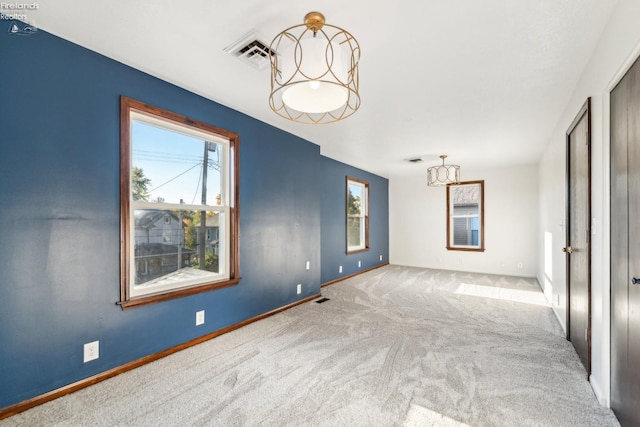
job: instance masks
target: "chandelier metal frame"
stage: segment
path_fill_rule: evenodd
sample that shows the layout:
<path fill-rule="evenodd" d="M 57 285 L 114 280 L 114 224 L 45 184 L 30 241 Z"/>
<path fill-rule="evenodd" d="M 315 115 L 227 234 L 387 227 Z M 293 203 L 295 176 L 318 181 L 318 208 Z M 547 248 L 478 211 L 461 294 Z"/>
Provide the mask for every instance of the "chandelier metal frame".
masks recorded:
<path fill-rule="evenodd" d="M 452 184 L 456 184 L 460 182 L 460 166 L 456 165 L 445 165 L 446 154 L 438 156 L 442 159 L 442 164 L 430 167 L 427 170 L 427 186 L 444 186 Z"/>
<path fill-rule="evenodd" d="M 274 38 L 269 48 L 274 53 L 270 56 L 271 64 L 271 89 L 269 99 L 270 108 L 277 114 L 284 118 L 295 122 L 311 124 L 320 124 L 336 122 L 350 116 L 357 111 L 360 106 L 359 81 L 359 73 L 360 47 L 354 36 L 347 31 L 337 26 L 326 24 L 324 16 L 318 12 L 311 12 L 306 15 L 304 24 L 296 25 L 285 29 Z M 347 98 L 345 104 L 336 109 L 319 113 L 299 111 L 286 104 L 283 100 L 283 94 L 288 88 L 298 84 L 308 84 L 313 81 L 325 84 L 338 85 L 346 90 Z M 325 56 L 318 61 L 324 61 L 322 73 L 316 75 L 306 75 L 301 68 L 304 55 L 301 41 L 310 37 L 320 37 L 327 41 Z M 334 62 L 334 46 L 344 47 L 348 48 L 346 79 L 341 77 L 340 73 L 332 69 Z M 290 75 L 285 75 L 282 68 L 284 58 L 280 57 L 287 51 L 293 51 L 294 56 L 293 60 L 294 70 Z"/>

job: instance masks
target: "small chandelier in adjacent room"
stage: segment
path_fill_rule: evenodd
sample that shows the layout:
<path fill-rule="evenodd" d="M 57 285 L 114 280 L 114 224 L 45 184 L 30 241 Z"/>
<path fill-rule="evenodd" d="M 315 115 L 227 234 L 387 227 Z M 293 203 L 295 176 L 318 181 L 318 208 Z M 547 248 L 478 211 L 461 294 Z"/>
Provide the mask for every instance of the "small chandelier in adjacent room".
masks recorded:
<path fill-rule="evenodd" d="M 270 107 L 276 114 L 295 122 L 315 124 L 336 122 L 352 115 L 360 106 L 358 65 L 360 57 L 360 49 L 357 41 L 350 33 L 343 29 L 326 23 L 323 15 L 318 12 L 310 12 L 305 16 L 304 23 L 288 28 L 277 35 L 270 44 L 271 56 L 271 91 L 269 99 Z"/>
<path fill-rule="evenodd" d="M 427 186 L 443 186 L 460 182 L 460 166 L 456 165 L 445 165 L 445 161 L 446 155 L 441 155 L 442 165 L 432 166 L 427 169 Z"/>

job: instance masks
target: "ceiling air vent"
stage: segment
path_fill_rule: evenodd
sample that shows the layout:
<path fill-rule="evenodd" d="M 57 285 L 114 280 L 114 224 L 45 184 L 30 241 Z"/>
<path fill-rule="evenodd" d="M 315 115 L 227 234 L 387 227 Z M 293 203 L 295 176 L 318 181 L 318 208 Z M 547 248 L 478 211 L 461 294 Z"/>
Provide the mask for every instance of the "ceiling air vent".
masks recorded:
<path fill-rule="evenodd" d="M 253 30 L 243 36 L 237 41 L 224 49 L 224 51 L 233 55 L 242 61 L 250 65 L 257 70 L 262 70 L 268 68 L 270 64 L 270 56 L 274 54 L 274 52 L 270 50 L 267 43 L 263 41 L 261 37 Z"/>
<path fill-rule="evenodd" d="M 405 161 L 412 163 L 419 163 L 423 161 L 423 159 L 419 157 L 415 158 L 413 158 L 405 159 Z"/>

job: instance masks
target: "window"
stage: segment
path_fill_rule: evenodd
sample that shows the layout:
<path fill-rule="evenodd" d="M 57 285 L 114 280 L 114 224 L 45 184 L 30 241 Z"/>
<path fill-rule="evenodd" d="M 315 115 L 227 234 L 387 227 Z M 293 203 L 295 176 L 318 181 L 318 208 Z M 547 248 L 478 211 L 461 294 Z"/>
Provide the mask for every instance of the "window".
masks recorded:
<path fill-rule="evenodd" d="M 367 181 L 359 180 L 351 177 L 347 177 L 346 206 L 346 229 L 347 253 L 353 253 L 368 250 L 369 246 L 369 218 L 368 214 L 369 208 L 369 185 Z"/>
<path fill-rule="evenodd" d="M 484 181 L 470 181 L 447 186 L 447 249 L 451 250 L 484 251 L 484 200 L 483 189 Z"/>
<path fill-rule="evenodd" d="M 119 303 L 123 309 L 153 303 L 236 284 L 239 280 L 238 230 L 239 226 L 238 159 L 239 139 L 236 134 L 198 121 L 127 98 L 122 96 L 121 101 L 121 299 Z"/>

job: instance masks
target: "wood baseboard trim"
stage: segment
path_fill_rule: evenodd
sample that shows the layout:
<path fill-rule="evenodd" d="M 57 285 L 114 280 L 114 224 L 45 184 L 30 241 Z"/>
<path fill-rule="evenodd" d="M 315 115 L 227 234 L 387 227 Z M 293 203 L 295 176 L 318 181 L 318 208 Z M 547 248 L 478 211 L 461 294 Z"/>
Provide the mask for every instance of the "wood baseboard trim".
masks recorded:
<path fill-rule="evenodd" d="M 93 385 L 126 372 L 173 354 L 185 349 L 202 343 L 252 323 L 258 321 L 294 307 L 321 297 L 320 293 L 314 295 L 237 323 L 159 352 L 133 361 L 68 385 L 34 397 L 7 407 L 0 409 L 0 420 L 7 418 L 63 396 Z"/>
<path fill-rule="evenodd" d="M 336 283 L 338 283 L 347 279 L 352 278 L 367 272 L 389 265 L 388 261 L 387 263 L 380 264 L 358 272 L 339 278 L 325 283 L 321 284 L 321 287 L 324 287 L 332 285 Z"/>

